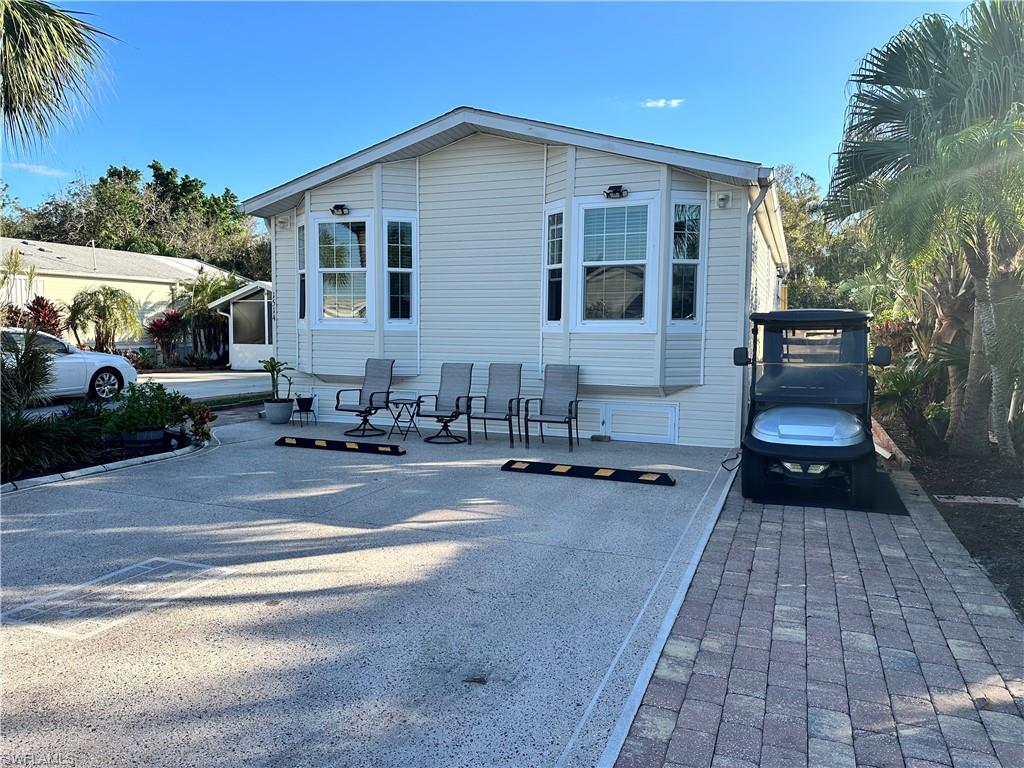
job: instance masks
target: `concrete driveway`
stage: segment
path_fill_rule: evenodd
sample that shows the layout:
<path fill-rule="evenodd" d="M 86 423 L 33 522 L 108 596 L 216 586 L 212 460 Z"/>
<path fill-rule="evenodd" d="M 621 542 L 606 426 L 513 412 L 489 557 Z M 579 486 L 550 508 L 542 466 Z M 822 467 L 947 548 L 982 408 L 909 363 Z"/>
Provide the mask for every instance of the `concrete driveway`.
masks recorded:
<path fill-rule="evenodd" d="M 340 424 L 301 429 L 251 421 L 218 429 L 221 445 L 181 458 L 4 495 L 2 525 L 4 754 L 64 755 L 80 765 L 215 766 L 594 766 L 613 753 L 630 722 L 730 478 L 719 466 L 722 451 L 617 443 L 585 443 L 571 459 L 561 439 L 527 452 L 495 440 L 470 446 L 434 446 L 410 439 L 405 457 L 274 447 L 280 434 L 339 438 Z M 509 457 L 670 471 L 679 484 L 665 487 L 505 473 L 497 469 Z"/>
<path fill-rule="evenodd" d="M 193 399 L 206 399 L 226 397 L 241 394 L 255 394 L 268 392 L 270 388 L 270 377 L 264 372 L 232 371 L 189 371 L 185 372 L 161 372 L 143 373 L 138 376 L 140 382 L 156 381 Z"/>

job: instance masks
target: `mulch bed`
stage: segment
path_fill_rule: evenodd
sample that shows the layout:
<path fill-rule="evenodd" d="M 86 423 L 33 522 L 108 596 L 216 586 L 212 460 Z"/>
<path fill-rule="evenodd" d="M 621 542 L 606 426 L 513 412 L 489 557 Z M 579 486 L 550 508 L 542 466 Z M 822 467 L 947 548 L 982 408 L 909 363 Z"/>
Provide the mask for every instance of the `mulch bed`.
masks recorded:
<path fill-rule="evenodd" d="M 1024 619 L 1024 525 L 1024 511 L 1016 507 L 975 504 L 947 504 L 934 502 L 948 525 L 971 555 L 986 568 L 994 584 L 1002 591 L 1019 615 Z M 988 457 L 923 456 L 916 451 L 903 424 L 897 420 L 885 420 L 884 427 L 896 443 L 904 450 L 911 462 L 911 471 L 929 494 L 1024 497 L 1024 468 L 1020 463 L 1004 461 L 994 449 Z"/>
<path fill-rule="evenodd" d="M 72 471 L 78 469 L 106 464 L 128 459 L 166 452 L 185 447 L 191 444 L 191 439 L 186 435 L 175 433 L 165 433 L 163 442 L 137 447 L 128 447 L 119 442 L 111 441 L 100 446 L 96 452 L 90 458 L 83 462 L 72 463 L 51 466 L 44 471 L 26 472 L 13 479 L 20 480 Z"/>

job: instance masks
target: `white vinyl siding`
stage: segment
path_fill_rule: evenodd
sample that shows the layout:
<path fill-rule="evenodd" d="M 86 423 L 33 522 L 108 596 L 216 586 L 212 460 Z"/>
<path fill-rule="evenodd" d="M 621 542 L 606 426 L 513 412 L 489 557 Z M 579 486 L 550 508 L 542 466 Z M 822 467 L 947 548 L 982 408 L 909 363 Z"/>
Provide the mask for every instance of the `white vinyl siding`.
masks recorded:
<path fill-rule="evenodd" d="M 549 146 L 547 160 L 547 178 L 545 202 L 549 203 L 565 199 L 569 196 L 567 192 L 568 172 L 568 147 Z"/>
<path fill-rule="evenodd" d="M 770 311 L 777 308 L 777 270 L 771 255 L 770 249 L 761 232 L 760 226 L 755 224 L 754 229 L 753 272 L 751 283 L 751 311 Z"/>
<path fill-rule="evenodd" d="M 367 168 L 330 182 L 310 191 L 310 211 L 315 212 L 329 212 L 332 207 L 337 204 L 345 204 L 350 210 L 368 208 L 372 208 L 374 204 L 373 177 L 373 168 Z"/>
<path fill-rule="evenodd" d="M 272 282 L 274 287 L 273 298 L 273 313 L 276 324 L 273 335 L 274 355 L 294 365 L 298 358 L 298 345 L 295 326 L 298 311 L 297 300 L 298 279 L 296 217 L 295 212 L 275 216 L 272 233 Z"/>
<path fill-rule="evenodd" d="M 382 164 L 382 202 L 385 209 L 416 211 L 416 160 L 411 160 Z"/>
<path fill-rule="evenodd" d="M 420 392 L 436 392 L 441 363 L 449 361 L 474 362 L 478 389 L 484 385 L 487 362 L 523 362 L 524 385 L 537 385 L 541 290 L 538 285 L 542 223 L 543 146 L 477 134 L 420 158 L 420 317 L 422 374 L 414 382 Z"/>
<path fill-rule="evenodd" d="M 660 191 L 661 165 L 587 149 L 579 148 L 577 152 L 575 183 L 575 196 L 590 196 L 601 195 L 609 185 L 623 185 L 631 194 L 641 192 L 656 192 Z"/>

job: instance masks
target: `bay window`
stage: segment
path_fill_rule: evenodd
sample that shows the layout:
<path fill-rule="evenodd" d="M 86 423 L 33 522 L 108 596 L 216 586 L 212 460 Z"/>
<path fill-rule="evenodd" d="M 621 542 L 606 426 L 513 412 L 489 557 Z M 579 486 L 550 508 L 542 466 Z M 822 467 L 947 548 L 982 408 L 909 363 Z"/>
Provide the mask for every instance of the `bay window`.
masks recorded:
<path fill-rule="evenodd" d="M 583 271 L 582 321 L 642 321 L 645 317 L 645 285 L 649 237 L 648 229 L 649 205 L 642 204 L 586 207 L 583 211 L 581 260 Z"/>
<path fill-rule="evenodd" d="M 367 316 L 367 221 L 330 221 L 318 223 L 318 267 L 321 301 L 321 318 L 325 320 L 340 319 L 366 320 Z"/>
<path fill-rule="evenodd" d="M 704 229 L 703 202 L 673 198 L 673 215 L 671 255 L 670 322 L 683 325 L 696 322 L 700 314 L 699 299 L 700 272 L 704 248 Z"/>
<path fill-rule="evenodd" d="M 563 244 L 564 210 L 549 211 L 546 217 L 545 278 L 545 322 L 552 323 L 559 323 L 562 318 Z M 559 209 L 563 204 L 559 203 Z"/>

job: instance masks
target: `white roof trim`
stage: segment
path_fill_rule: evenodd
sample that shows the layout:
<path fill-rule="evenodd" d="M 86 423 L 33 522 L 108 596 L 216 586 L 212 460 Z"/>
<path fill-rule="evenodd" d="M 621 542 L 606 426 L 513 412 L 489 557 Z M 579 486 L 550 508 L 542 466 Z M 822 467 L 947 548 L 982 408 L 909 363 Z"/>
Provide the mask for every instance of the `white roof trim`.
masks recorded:
<path fill-rule="evenodd" d="M 260 290 L 264 290 L 272 293 L 272 283 L 264 281 L 252 281 L 246 285 L 212 302 L 208 305 L 211 310 L 220 306 L 245 297 Z"/>
<path fill-rule="evenodd" d="M 256 216 L 272 214 L 263 210 L 284 199 L 321 185 L 407 149 L 434 136 L 462 125 L 470 125 L 484 132 L 490 130 L 517 135 L 527 140 L 545 143 L 572 145 L 669 165 L 700 173 L 737 179 L 756 185 L 761 168 L 761 164 L 627 139 L 465 107 L 461 107 L 419 126 L 244 201 L 241 208 L 247 213 Z"/>

